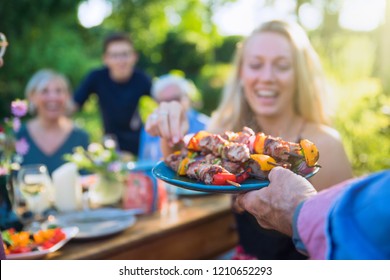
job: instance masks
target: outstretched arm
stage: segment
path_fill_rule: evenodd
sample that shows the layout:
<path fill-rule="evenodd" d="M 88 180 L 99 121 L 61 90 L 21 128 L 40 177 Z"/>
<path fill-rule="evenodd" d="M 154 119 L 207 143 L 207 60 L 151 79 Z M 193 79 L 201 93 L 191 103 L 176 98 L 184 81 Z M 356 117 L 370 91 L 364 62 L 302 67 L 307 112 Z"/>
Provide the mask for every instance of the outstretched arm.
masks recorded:
<path fill-rule="evenodd" d="M 187 132 L 189 127 L 185 108 L 177 101 L 173 101 L 171 102 L 162 102 L 159 106 L 148 118 L 145 125 L 145 129 L 149 134 L 153 136 L 157 136 L 161 137 L 161 142 L 163 155 L 166 156 L 173 152 L 174 148 L 174 145 L 179 143 Z"/>
<path fill-rule="evenodd" d="M 277 230 L 287 235 L 292 236 L 292 229 L 293 215 L 296 208 L 301 202 L 317 194 L 317 192 L 311 184 L 305 179 L 289 170 L 279 167 L 274 167 L 269 174 L 270 185 L 257 191 L 252 191 L 238 196 L 236 202 L 239 207 L 246 210 L 254 216 L 262 227 Z"/>

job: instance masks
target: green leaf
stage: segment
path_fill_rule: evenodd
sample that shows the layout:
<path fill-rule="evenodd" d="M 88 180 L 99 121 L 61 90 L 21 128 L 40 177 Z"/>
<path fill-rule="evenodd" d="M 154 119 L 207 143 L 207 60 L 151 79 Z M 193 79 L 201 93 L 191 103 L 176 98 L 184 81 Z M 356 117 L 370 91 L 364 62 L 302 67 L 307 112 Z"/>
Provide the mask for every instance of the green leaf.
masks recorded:
<path fill-rule="evenodd" d="M 142 121 L 145 125 L 145 123 L 149 115 L 158 107 L 158 103 L 152 98 L 149 96 L 142 96 L 139 101 L 139 113 Z"/>
<path fill-rule="evenodd" d="M 2 238 L 5 243 L 11 245 L 13 244 L 13 242 L 11 238 L 11 236 L 8 230 L 4 231 L 2 233 Z"/>

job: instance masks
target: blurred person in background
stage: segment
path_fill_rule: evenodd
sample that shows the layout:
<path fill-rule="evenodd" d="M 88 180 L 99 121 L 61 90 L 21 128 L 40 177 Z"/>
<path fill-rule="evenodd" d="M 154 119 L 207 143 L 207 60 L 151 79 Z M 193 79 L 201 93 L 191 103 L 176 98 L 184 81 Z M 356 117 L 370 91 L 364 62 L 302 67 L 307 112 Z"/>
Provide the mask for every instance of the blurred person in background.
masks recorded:
<path fill-rule="evenodd" d="M 67 162 L 63 158 L 63 154 L 72 153 L 74 147 L 80 146 L 87 148 L 89 141 L 89 136 L 85 131 L 75 125 L 75 123 L 68 117 L 71 110 L 71 93 L 70 85 L 67 78 L 63 75 L 52 70 L 44 69 L 37 72 L 32 76 L 27 85 L 25 91 L 26 98 L 28 99 L 30 112 L 34 117 L 25 124 L 22 125 L 17 135 L 19 139 L 25 138 L 29 147 L 27 153 L 23 157 L 23 165 L 30 164 L 45 164 L 50 174 L 56 169 Z"/>
<path fill-rule="evenodd" d="M 189 125 L 188 133 L 194 133 L 200 130 L 204 130 L 209 122 L 209 117 L 199 112 L 192 108 L 190 97 L 192 92 L 196 90 L 195 85 L 190 81 L 178 75 L 171 74 L 167 74 L 155 79 L 153 83 L 151 92 L 154 99 L 159 103 L 164 102 L 177 101 L 182 105 L 188 119 Z M 140 138 L 139 161 L 143 161 L 156 162 L 162 159 L 163 155 L 161 149 L 160 137 L 156 136 L 152 136 L 142 129 Z M 152 119 L 157 115 L 151 115 Z"/>
<path fill-rule="evenodd" d="M 323 168 L 310 180 L 318 192 L 319 191 L 352 177 L 352 170 L 338 132 L 329 126 L 329 116 L 325 106 L 327 95 L 327 88 L 320 61 L 304 30 L 298 24 L 277 20 L 273 20 L 264 23 L 252 32 L 237 48 L 231 77 L 225 86 L 221 103 L 212 116 L 207 130 L 213 133 L 221 133 L 225 131 L 241 131 L 244 126 L 248 126 L 256 132 L 260 132 L 292 142 L 298 142 L 302 139 L 308 139 L 317 145 L 320 154 L 319 163 Z M 276 231 L 263 228 L 259 226 L 254 216 L 247 212 L 235 211 L 239 242 L 234 259 L 305 259 L 306 257 L 297 251 L 289 237 Z M 154 114 L 158 118 L 149 117 L 145 127 L 150 134 L 162 137 L 162 147 L 165 157 L 173 151 L 174 144 L 179 143 L 188 130 L 188 122 L 185 109 L 179 102 L 162 102 Z"/>
<path fill-rule="evenodd" d="M 108 36 L 105 40 L 103 46 L 103 57 L 104 67 L 91 71 L 82 82 L 76 90 L 74 96 L 75 110 L 81 108 L 91 94 L 97 94 L 99 101 L 99 106 L 104 128 L 104 134 L 114 135 L 119 145 L 119 150 L 129 152 L 134 155 L 138 155 L 139 143 L 139 137 L 141 129 L 141 120 L 137 108 L 138 102 L 141 96 L 146 95 L 150 95 L 151 81 L 150 77 L 142 71 L 135 68 L 138 59 L 138 55 L 131 40 L 127 34 L 118 33 Z"/>

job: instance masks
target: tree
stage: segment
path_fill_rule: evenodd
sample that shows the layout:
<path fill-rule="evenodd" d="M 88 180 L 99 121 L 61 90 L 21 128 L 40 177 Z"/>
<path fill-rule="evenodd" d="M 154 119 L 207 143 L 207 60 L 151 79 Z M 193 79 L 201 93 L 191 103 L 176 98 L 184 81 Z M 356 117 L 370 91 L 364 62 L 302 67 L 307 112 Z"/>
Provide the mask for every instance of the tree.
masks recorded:
<path fill-rule="evenodd" d="M 40 68 L 46 68 L 50 67 L 63 72 L 68 75 L 74 80 L 83 69 L 82 60 L 79 59 L 83 52 L 83 45 L 78 33 L 81 32 L 77 22 L 75 11 L 80 0 L 50 0 L 34 1 L 20 0 L 16 1 L 8 0 L 2 0 L 0 3 L 0 9 L 1 29 L 7 36 L 9 44 L 5 58 L 5 64 L 1 72 L 1 81 L 0 94 L 2 101 L 0 105 L 0 116 L 8 115 L 9 105 L 10 101 L 16 97 L 22 98 L 25 85 L 32 74 Z"/>
<path fill-rule="evenodd" d="M 390 31 L 389 33 L 390 27 L 390 1 L 387 0 L 386 4 L 385 21 L 381 29 L 380 53 L 379 58 L 380 56 L 380 75 L 385 93 L 390 96 L 390 54 L 389 49 L 390 51 Z"/>

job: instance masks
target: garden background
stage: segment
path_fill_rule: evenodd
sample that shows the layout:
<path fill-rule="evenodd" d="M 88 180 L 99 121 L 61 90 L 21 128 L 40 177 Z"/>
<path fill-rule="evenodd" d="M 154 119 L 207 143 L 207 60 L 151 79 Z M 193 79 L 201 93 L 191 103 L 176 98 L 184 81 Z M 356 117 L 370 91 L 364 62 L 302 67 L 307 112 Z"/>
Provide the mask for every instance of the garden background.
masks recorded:
<path fill-rule="evenodd" d="M 130 34 L 140 55 L 138 66 L 154 77 L 164 74 L 172 70 L 181 70 L 199 88 L 198 103 L 202 112 L 210 115 L 219 101 L 221 90 L 229 70 L 232 54 L 242 35 L 225 35 L 220 32 L 213 18 L 220 9 L 237 1 L 225 0 L 108 0 L 112 11 L 101 24 L 90 28 L 82 26 L 78 18 L 79 7 L 86 1 L 79 0 L 1 0 L 0 5 L 0 30 L 8 37 L 9 45 L 4 58 L 5 64 L 0 73 L 0 117 L 8 116 L 10 100 L 24 97 L 24 87 L 33 73 L 42 68 L 53 68 L 67 75 L 75 89 L 87 72 L 101 64 L 102 42 L 104 36 L 114 31 L 124 31 Z M 347 0 L 285 0 L 259 0 L 256 7 L 261 11 L 293 2 L 293 6 L 288 15 L 301 23 L 303 12 L 314 6 L 323 20 L 315 28 L 307 29 L 309 36 L 320 55 L 333 90 L 334 111 L 333 124 L 341 134 L 356 175 L 390 168 L 390 0 L 376 0 L 384 2 L 380 24 L 370 30 L 350 30 L 339 25 L 341 8 Z M 83 111 L 75 115 L 77 123 L 88 131 L 95 142 L 101 137 L 100 122 L 95 99 L 91 99 Z M 238 12 L 228 20 L 237 25 L 247 16 Z M 354 4 L 348 9 L 354 14 Z"/>

